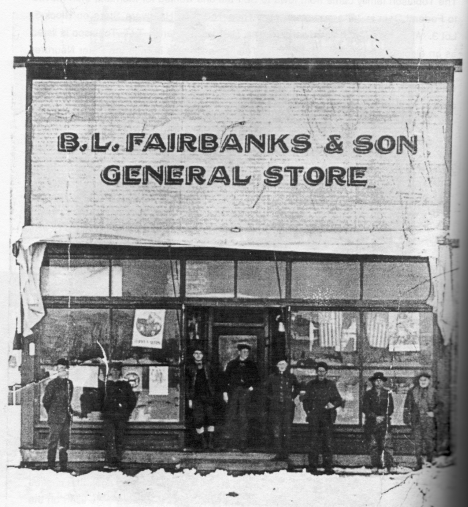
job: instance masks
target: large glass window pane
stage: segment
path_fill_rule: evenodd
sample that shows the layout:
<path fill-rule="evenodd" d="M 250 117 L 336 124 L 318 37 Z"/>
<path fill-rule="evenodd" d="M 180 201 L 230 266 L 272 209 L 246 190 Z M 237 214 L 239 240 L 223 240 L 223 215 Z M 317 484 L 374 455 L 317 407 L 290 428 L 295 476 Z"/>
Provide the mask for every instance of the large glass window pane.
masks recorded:
<path fill-rule="evenodd" d="M 129 381 L 137 397 L 137 404 L 129 419 L 133 422 L 178 422 L 180 418 L 180 373 L 178 367 L 160 366 L 131 366 L 127 365 L 122 368 L 122 376 Z M 68 374 L 74 385 L 72 407 L 76 413 L 73 417 L 74 422 L 87 421 L 102 421 L 102 404 L 105 392 L 104 388 L 105 370 L 103 366 L 81 366 L 72 366 Z M 50 378 L 41 382 L 41 401 L 44 395 L 46 384 L 54 377 L 55 367 L 51 364 L 44 365 L 44 370 L 50 373 Z M 41 402 L 40 415 L 40 421 L 47 421 L 47 414 Z"/>
<path fill-rule="evenodd" d="M 115 309 L 112 313 L 112 334 L 108 354 L 113 359 L 122 361 L 127 365 L 148 364 L 152 363 L 159 364 L 178 364 L 180 356 L 180 341 L 182 321 L 182 315 L 181 310 L 169 309 L 163 310 L 159 309 L 145 310 Z"/>
<path fill-rule="evenodd" d="M 50 259 L 48 265 L 41 268 L 41 293 L 46 296 L 88 296 L 90 297 L 109 296 L 109 285 L 110 281 L 109 272 L 109 261 L 105 259 L 100 260 L 86 259 Z"/>
<path fill-rule="evenodd" d="M 404 404 L 407 392 L 412 387 L 419 372 L 419 370 L 380 369 L 388 379 L 384 386 L 391 389 L 394 402 L 394 412 L 392 416 L 392 426 L 403 425 L 403 412 Z M 366 390 L 371 388 L 372 384 L 368 379 L 372 376 L 375 371 L 373 368 L 368 370 L 364 370 L 364 380 L 366 380 L 364 388 Z"/>
<path fill-rule="evenodd" d="M 180 262 L 175 260 L 131 259 L 129 260 L 114 260 L 112 263 L 112 296 L 119 297 L 178 297 L 180 289 Z"/>
<path fill-rule="evenodd" d="M 340 394 L 344 401 L 343 406 L 337 409 L 337 415 L 336 424 L 344 424 L 355 425 L 359 424 L 359 371 L 354 369 L 330 369 L 327 378 L 336 382 L 337 387 Z M 315 378 L 316 374 L 315 369 L 311 368 L 295 368 L 292 370 L 301 384 L 301 388 L 304 390 L 308 382 Z M 298 396 L 295 401 L 295 408 L 294 423 L 302 424 L 306 424 L 306 414 L 301 403 Z"/>
<path fill-rule="evenodd" d="M 234 297 L 234 261 L 187 261 L 186 266 L 186 295 L 189 297 Z"/>
<path fill-rule="evenodd" d="M 365 324 L 365 338 L 363 342 L 363 348 L 364 364 L 379 367 L 391 365 L 399 366 L 427 366 L 432 364 L 433 358 L 433 313 L 401 312 L 365 312 L 364 316 Z"/>
<path fill-rule="evenodd" d="M 237 296 L 240 298 L 285 298 L 285 262 L 251 261 L 239 261 L 237 275 Z"/>
<path fill-rule="evenodd" d="M 313 368 L 317 361 L 326 361 L 330 366 L 347 365 L 352 366 L 358 364 L 357 341 L 359 330 L 359 314 L 355 312 L 304 311 L 291 311 L 291 365 L 306 368 Z"/>
<path fill-rule="evenodd" d="M 363 298 L 373 300 L 425 300 L 429 296 L 430 284 L 429 268 L 427 263 L 405 262 L 376 262 L 374 263 L 364 263 L 363 272 Z"/>
<path fill-rule="evenodd" d="M 41 363 L 48 364 L 53 364 L 61 357 L 67 357 L 72 363 L 91 362 L 95 361 L 99 362 L 98 358 L 103 356 L 97 342 L 104 344 L 109 343 L 109 309 L 48 309 L 44 318 L 35 328 L 34 333 L 35 340 L 39 345 L 39 355 Z"/>
<path fill-rule="evenodd" d="M 360 295 L 360 268 L 359 263 L 345 262 L 293 262 L 292 267 L 291 294 L 292 298 L 321 300 L 322 299 L 359 299 Z"/>

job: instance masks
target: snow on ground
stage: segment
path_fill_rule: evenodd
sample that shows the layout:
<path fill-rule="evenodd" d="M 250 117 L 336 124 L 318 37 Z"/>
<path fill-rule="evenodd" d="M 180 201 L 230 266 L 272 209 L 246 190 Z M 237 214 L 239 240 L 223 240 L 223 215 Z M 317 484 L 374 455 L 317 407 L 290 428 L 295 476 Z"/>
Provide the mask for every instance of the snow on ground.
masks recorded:
<path fill-rule="evenodd" d="M 304 471 L 300 473 L 290 473 L 283 471 L 260 475 L 229 476 L 225 471 L 219 471 L 203 476 L 192 470 L 185 470 L 174 474 L 163 471 L 143 471 L 132 477 L 119 472 L 104 472 L 94 471 L 77 477 L 67 474 L 45 470 L 39 471 L 9 467 L 7 474 L 7 503 L 8 507 L 39 506 L 59 503 L 68 506 L 99 506 L 126 507 L 156 504 L 165 507 L 184 507 L 188 506 L 219 507 L 257 506 L 332 507 L 338 506 L 355 507 L 420 507 L 452 507 L 455 503 L 455 486 L 456 470 L 454 465 L 442 468 L 432 467 L 416 473 L 374 476 L 354 475 L 312 476 Z"/>
<path fill-rule="evenodd" d="M 185 470 L 175 473 L 162 471 L 143 471 L 134 476 L 128 476 L 119 471 L 111 472 L 95 471 L 75 477 L 71 475 L 47 470 L 34 470 L 18 468 L 20 457 L 18 449 L 20 419 L 18 407 L 8 407 L 8 427 L 9 433 L 7 453 L 9 467 L 6 474 L 8 507 L 38 506 L 60 504 L 67 507 L 84 506 L 141 507 L 154 504 L 160 507 L 216 507 L 255 507 L 259 506 L 332 507 L 454 507 L 456 501 L 455 490 L 457 471 L 455 466 L 447 466 L 447 460 L 439 459 L 438 466 L 424 469 L 420 472 L 392 475 L 357 475 L 360 470 L 350 469 L 353 475 L 313 476 L 305 472 L 291 473 L 284 471 L 259 475 L 229 476 L 224 470 L 201 476 L 194 470 Z"/>

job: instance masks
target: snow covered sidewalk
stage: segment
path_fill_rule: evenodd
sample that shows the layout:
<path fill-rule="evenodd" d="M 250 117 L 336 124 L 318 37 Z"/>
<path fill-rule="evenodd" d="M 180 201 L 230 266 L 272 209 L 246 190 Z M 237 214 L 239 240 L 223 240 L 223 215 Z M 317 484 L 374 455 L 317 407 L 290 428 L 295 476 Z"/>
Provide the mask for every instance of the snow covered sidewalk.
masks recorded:
<path fill-rule="evenodd" d="M 353 507 L 401 507 L 406 506 L 443 507 L 455 505 L 456 466 L 448 466 L 443 468 L 431 467 L 416 473 L 374 476 L 354 475 L 312 476 L 306 473 L 290 473 L 283 471 L 268 474 L 233 477 L 222 470 L 203 476 L 190 469 L 174 474 L 163 471 L 143 471 L 132 477 L 119 472 L 108 473 L 95 471 L 76 477 L 68 474 L 9 467 L 7 475 L 7 503 L 8 507 L 39 506 L 59 503 L 68 506 L 131 506 L 156 505 L 164 507 L 201 506 L 205 507 L 232 506 L 252 506 L 336 507 L 340 506 Z"/>

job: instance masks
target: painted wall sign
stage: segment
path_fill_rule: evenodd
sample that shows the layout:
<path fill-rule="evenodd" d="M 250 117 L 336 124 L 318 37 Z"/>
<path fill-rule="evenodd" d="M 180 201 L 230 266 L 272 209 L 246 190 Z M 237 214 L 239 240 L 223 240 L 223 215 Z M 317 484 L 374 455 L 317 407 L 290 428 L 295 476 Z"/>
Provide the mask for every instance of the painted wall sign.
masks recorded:
<path fill-rule="evenodd" d="M 387 231 L 442 229 L 446 180 L 445 149 L 447 83 L 349 82 L 73 81 L 35 80 L 33 84 L 31 183 L 31 225 L 104 228 L 217 229 L 237 227 L 244 229 Z"/>

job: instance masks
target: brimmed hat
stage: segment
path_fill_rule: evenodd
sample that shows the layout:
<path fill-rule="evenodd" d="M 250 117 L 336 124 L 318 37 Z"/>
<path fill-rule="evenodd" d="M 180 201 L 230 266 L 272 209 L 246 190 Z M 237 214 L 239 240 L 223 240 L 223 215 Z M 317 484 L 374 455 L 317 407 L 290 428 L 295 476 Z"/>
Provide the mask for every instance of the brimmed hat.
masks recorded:
<path fill-rule="evenodd" d="M 383 373 L 384 372 L 375 372 L 372 377 L 369 378 L 370 381 L 373 382 L 377 380 L 381 380 L 384 382 L 386 382 L 388 380 Z"/>
<path fill-rule="evenodd" d="M 114 361 L 109 363 L 109 370 L 112 369 L 116 369 L 120 371 L 122 370 L 122 362 L 121 362 Z"/>
<path fill-rule="evenodd" d="M 237 348 L 239 351 L 243 349 L 246 349 L 250 351 L 251 350 L 251 346 L 245 343 L 239 343 L 237 346 Z"/>
<path fill-rule="evenodd" d="M 61 365 L 65 366 L 68 370 L 69 366 L 69 361 L 65 358 L 61 358 L 57 360 L 56 365 Z"/>
<path fill-rule="evenodd" d="M 197 351 L 201 352 L 204 356 L 205 352 L 202 346 L 195 345 L 191 347 L 191 353 L 192 355 Z"/>
<path fill-rule="evenodd" d="M 277 364 L 282 361 L 284 361 L 288 363 L 289 361 L 287 357 L 288 356 L 282 355 L 281 355 L 277 357 L 275 361 L 275 364 Z"/>

